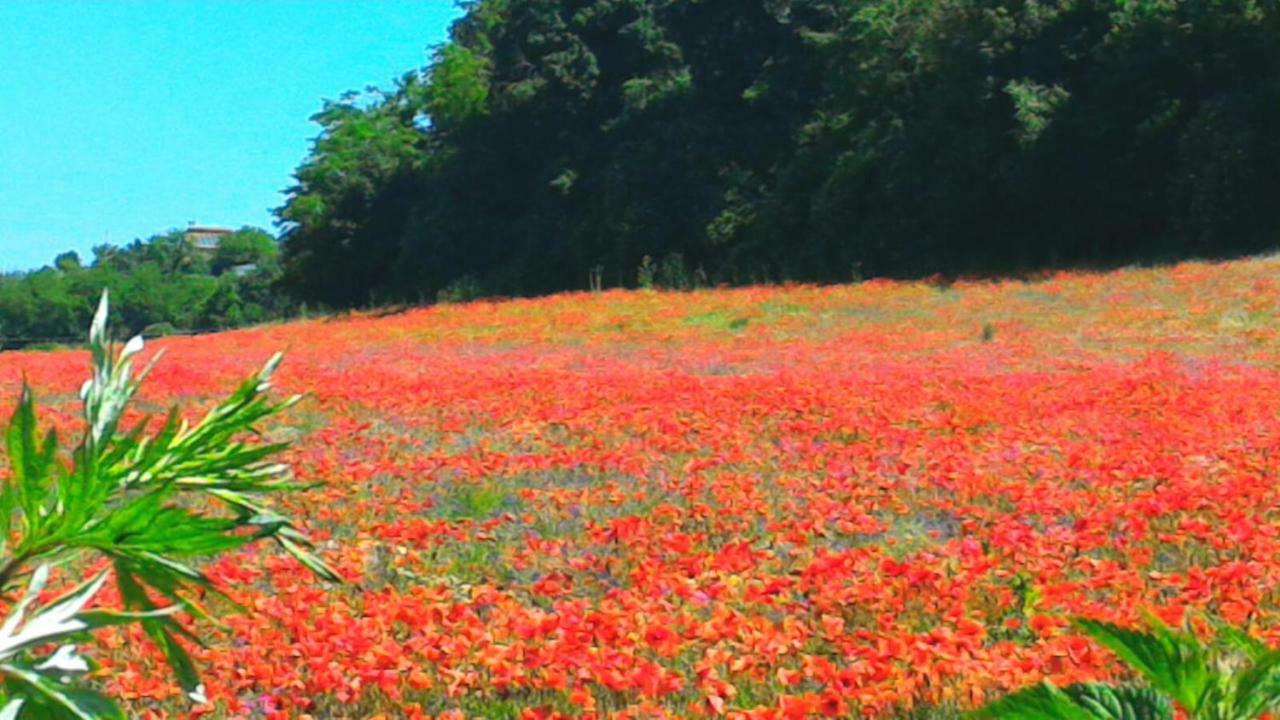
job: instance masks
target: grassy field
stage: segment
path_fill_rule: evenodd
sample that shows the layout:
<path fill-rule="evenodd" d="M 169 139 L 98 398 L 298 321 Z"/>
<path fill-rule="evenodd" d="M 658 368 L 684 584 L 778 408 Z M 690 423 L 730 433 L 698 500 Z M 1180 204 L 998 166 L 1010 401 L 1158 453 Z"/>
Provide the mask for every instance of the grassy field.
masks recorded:
<path fill-rule="evenodd" d="M 103 683 L 141 717 L 736 717 L 948 717 L 1008 688 L 1035 681 L 1111 677 L 1112 658 L 1065 626 L 1067 613 L 1132 623 L 1145 607 L 1174 622 L 1190 610 L 1207 611 L 1280 641 L 1280 320 L 1280 259 L 1263 259 L 989 283 L 867 283 L 851 286 L 577 294 L 321 320 L 156 343 L 168 352 L 143 394 L 147 408 L 215 397 L 277 349 L 288 350 L 279 385 L 311 396 L 270 433 L 298 442 L 288 454 L 300 480 L 318 485 L 295 508 L 351 583 L 325 588 L 292 562 L 256 550 L 221 563 L 211 572 L 251 612 L 230 617 L 224 639 L 196 652 L 206 670 L 210 705 L 188 707 L 140 635 L 108 635 L 97 650 Z M 58 411 L 47 420 L 71 428 L 86 354 L 62 351 L 0 354 L 0 389 L 9 403 L 24 373 Z"/>

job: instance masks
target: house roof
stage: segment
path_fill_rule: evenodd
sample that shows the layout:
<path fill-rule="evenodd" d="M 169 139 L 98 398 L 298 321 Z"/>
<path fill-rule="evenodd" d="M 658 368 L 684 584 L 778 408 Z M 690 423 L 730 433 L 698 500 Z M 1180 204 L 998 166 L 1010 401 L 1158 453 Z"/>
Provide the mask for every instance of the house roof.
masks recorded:
<path fill-rule="evenodd" d="M 229 228 L 214 226 L 189 226 L 185 232 L 189 234 L 215 234 L 219 235 L 224 234 L 229 234 L 233 232 L 233 230 Z"/>

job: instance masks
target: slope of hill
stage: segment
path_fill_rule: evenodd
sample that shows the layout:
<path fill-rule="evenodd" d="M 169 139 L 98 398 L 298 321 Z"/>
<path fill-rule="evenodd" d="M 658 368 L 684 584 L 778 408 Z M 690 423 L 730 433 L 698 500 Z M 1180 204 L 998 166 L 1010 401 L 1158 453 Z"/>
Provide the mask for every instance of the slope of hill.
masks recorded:
<path fill-rule="evenodd" d="M 245 553 L 212 571 L 253 613 L 231 618 L 228 641 L 196 652 L 206 665 L 213 717 L 421 717 L 692 716 L 777 717 L 947 715 L 1002 689 L 1047 677 L 1059 681 L 1107 675 L 1110 658 L 1064 625 L 1063 612 L 1131 622 L 1145 606 L 1174 621 L 1188 608 L 1207 610 L 1280 639 L 1280 528 L 1276 476 L 1280 472 L 1278 258 L 952 286 L 880 282 L 834 287 L 753 288 L 685 293 L 612 292 L 438 307 L 382 317 L 363 315 L 162 341 L 168 356 L 152 376 L 144 405 L 215 395 L 278 348 L 289 350 L 279 384 L 312 395 L 271 433 L 299 441 L 289 455 L 300 480 L 317 484 L 298 509 L 352 585 L 321 588 L 291 562 Z M 116 635 L 95 652 L 112 672 L 107 685 L 144 714 L 182 716 L 189 711 L 139 637 Z M 87 365 L 83 352 L 0 355 L 0 392 L 11 399 L 23 373 L 60 409 L 50 420 L 66 427 L 76 422 L 72 394 Z"/>

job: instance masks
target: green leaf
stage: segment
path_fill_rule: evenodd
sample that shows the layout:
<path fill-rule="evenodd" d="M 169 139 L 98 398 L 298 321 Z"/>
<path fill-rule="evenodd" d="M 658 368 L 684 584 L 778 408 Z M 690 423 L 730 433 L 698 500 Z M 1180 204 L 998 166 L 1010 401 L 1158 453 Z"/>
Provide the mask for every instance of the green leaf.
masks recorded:
<path fill-rule="evenodd" d="M 105 348 L 107 343 L 106 330 L 106 325 L 109 313 L 109 291 L 104 288 L 90 325 L 89 338 L 89 346 L 96 351 Z M 94 363 L 95 367 L 103 366 L 109 363 L 110 357 L 94 352 Z"/>
<path fill-rule="evenodd" d="M 1123 628 L 1112 624 L 1085 618 L 1072 619 L 1073 625 L 1113 652 L 1122 660 L 1142 675 L 1152 687 L 1168 695 L 1193 714 L 1197 712 L 1206 692 L 1215 680 L 1215 674 L 1207 663 L 1207 649 L 1193 636 L 1173 631 L 1154 617 L 1149 619 L 1153 632 L 1147 633 Z"/>
<path fill-rule="evenodd" d="M 328 581 L 338 583 L 342 582 L 341 576 L 330 566 L 318 557 L 282 533 L 281 535 L 276 536 L 276 540 L 281 544 L 283 548 L 317 576 Z"/>
<path fill-rule="evenodd" d="M 171 617 L 149 617 L 141 620 L 144 630 L 164 656 L 180 685 L 188 695 L 203 695 L 203 688 L 195 665 L 189 655 L 175 636 L 175 632 L 190 637 L 194 637 Z M 122 563 L 116 562 L 118 585 L 122 598 L 128 607 L 140 608 L 145 612 L 154 612 L 158 610 L 154 603 L 148 598 L 146 592 Z"/>
<path fill-rule="evenodd" d="M 1241 651 L 1252 661 L 1256 662 L 1273 652 L 1271 648 L 1261 641 L 1254 638 L 1245 631 L 1220 621 L 1216 625 L 1219 641 L 1228 647 Z"/>
<path fill-rule="evenodd" d="M 1248 667 L 1237 671 L 1231 676 L 1232 696 L 1231 709 L 1237 718 L 1253 718 L 1276 708 L 1280 700 L 1280 651 L 1270 651 L 1263 655 L 1254 657 Z"/>
<path fill-rule="evenodd" d="M 162 652 L 180 686 L 189 697 L 198 698 L 204 696 L 204 687 L 200 680 L 198 671 L 194 662 L 175 634 L 172 626 L 154 622 L 145 622 L 143 627 Z"/>
<path fill-rule="evenodd" d="M 1168 699 L 1150 688 L 1118 687 L 1100 683 L 1082 683 L 1059 689 L 1046 681 L 996 701 L 967 716 L 976 720 L 985 718 L 1007 720 L 1173 720 L 1173 709 Z"/>
<path fill-rule="evenodd" d="M 43 510 L 49 489 L 49 467 L 53 462 L 57 447 L 55 435 L 49 434 L 42 446 L 37 440 L 38 430 L 33 394 L 29 386 L 24 382 L 19 399 L 5 434 L 5 443 L 12 476 L 4 485 L 0 510 L 4 510 L 3 527 L 7 537 L 13 509 L 21 509 L 24 522 L 24 544 L 28 544 L 37 537 L 44 514 Z"/>
<path fill-rule="evenodd" d="M 117 581 L 126 607 L 136 611 L 146 612 L 157 609 L 146 592 L 150 589 L 198 618 L 215 623 L 219 623 L 201 604 L 186 596 L 186 592 L 194 585 L 231 603 L 204 575 L 193 569 L 177 563 L 170 564 L 155 562 L 145 556 L 117 555 L 115 559 Z M 199 642 L 197 637 L 184 629 L 180 624 L 174 623 L 187 638 Z M 238 609 L 243 608 L 231 602 Z"/>
<path fill-rule="evenodd" d="M 249 534 L 234 534 L 242 524 L 233 519 L 200 515 L 183 508 L 163 505 L 165 494 L 153 493 L 142 497 L 116 511 L 102 527 L 76 541 L 86 545 L 95 546 L 106 552 L 150 553 L 163 557 L 201 557 L 213 555 L 236 548 L 253 539 Z"/>
<path fill-rule="evenodd" d="M 16 720 L 21 709 L 25 702 L 23 698 L 19 698 L 8 701 L 0 711 L 0 720 Z"/>
<path fill-rule="evenodd" d="M 1100 683 L 1082 683 L 1069 686 L 1063 690 L 1077 704 L 1101 720 L 1172 720 L 1174 715 L 1172 705 L 1167 697 L 1151 688 L 1127 686 L 1116 686 Z"/>
<path fill-rule="evenodd" d="M 125 720 L 125 714 L 116 704 L 101 694 L 82 688 L 76 688 L 53 679 L 32 668 L 14 663 L 2 663 L 0 671 L 8 681 L 10 695 L 22 698 L 27 706 L 42 706 L 53 711 L 52 717 L 64 717 L 79 720 Z"/>
<path fill-rule="evenodd" d="M 1065 692 L 1046 681 L 1006 696 L 970 713 L 966 717 L 972 720 L 1098 720 L 1108 717 L 1093 714 L 1079 705 Z"/>
<path fill-rule="evenodd" d="M 41 565 L 33 574 L 26 595 L 10 610 L 10 614 L 0 629 L 0 660 L 7 660 L 24 652 L 86 631 L 90 626 L 78 616 L 82 609 L 102 587 L 106 580 L 106 571 L 98 574 L 27 616 L 27 608 L 31 606 L 46 584 L 48 575 L 48 565 Z"/>

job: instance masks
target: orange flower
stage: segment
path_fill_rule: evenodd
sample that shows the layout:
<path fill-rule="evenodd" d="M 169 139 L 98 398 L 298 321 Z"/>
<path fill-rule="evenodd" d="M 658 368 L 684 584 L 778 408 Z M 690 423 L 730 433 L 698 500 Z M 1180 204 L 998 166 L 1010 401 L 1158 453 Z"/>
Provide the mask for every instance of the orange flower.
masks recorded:
<path fill-rule="evenodd" d="M 294 562 L 249 550 L 207 568 L 214 580 L 251 613 L 228 617 L 225 639 L 192 651 L 203 670 L 210 704 L 192 710 L 135 629 L 106 635 L 95 650 L 106 686 L 140 716 L 327 717 L 348 705 L 390 717 L 459 717 L 489 703 L 550 720 L 571 707 L 583 717 L 879 718 L 942 703 L 970 704 L 1046 677 L 1059 682 L 1107 678 L 1112 659 L 1062 620 L 1079 613 L 1128 624 L 1147 608 L 1176 623 L 1193 608 L 1261 628 L 1280 628 L 1280 523 L 1273 480 L 1280 472 L 1280 338 L 1223 319 L 1273 308 L 1277 258 L 996 282 L 958 282 L 945 293 L 919 283 L 874 282 L 848 287 L 751 288 L 666 294 L 611 292 L 427 308 L 389 316 L 355 315 L 159 342 L 170 354 L 144 390 L 149 405 L 211 397 L 278 346 L 291 346 L 280 384 L 312 396 L 268 435 L 299 439 L 286 458 L 312 490 L 295 500 L 330 562 L 354 582 L 343 588 L 320 587 Z M 83 373 L 83 352 L 0 354 L 0 397 L 10 397 L 24 372 L 38 388 L 65 388 Z M 62 431 L 79 421 L 70 398 L 47 419 Z"/>

